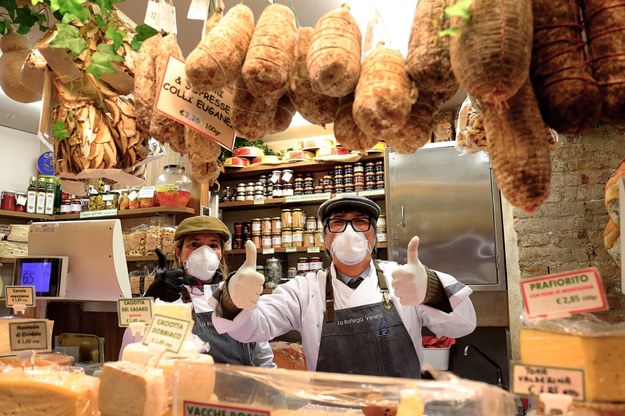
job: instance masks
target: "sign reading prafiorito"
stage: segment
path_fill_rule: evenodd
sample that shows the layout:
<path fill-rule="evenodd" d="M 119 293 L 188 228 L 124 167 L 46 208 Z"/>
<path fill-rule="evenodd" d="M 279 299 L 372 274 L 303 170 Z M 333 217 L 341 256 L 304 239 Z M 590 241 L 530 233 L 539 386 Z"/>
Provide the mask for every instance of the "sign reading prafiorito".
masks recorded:
<path fill-rule="evenodd" d="M 546 318 L 562 316 L 578 313 L 604 310 L 608 308 L 606 297 L 598 270 L 594 268 L 589 268 L 534 278 L 521 281 L 521 290 L 526 312 L 529 318 Z"/>
<path fill-rule="evenodd" d="M 235 138 L 235 131 L 232 125 L 232 113 L 233 93 L 225 88 L 221 91 L 199 92 L 194 91 L 187 83 L 184 69 L 185 63 L 173 56 L 169 56 L 165 73 L 156 98 L 155 109 L 169 117 L 199 132 L 209 140 L 213 140 L 229 150 L 233 150 Z"/>

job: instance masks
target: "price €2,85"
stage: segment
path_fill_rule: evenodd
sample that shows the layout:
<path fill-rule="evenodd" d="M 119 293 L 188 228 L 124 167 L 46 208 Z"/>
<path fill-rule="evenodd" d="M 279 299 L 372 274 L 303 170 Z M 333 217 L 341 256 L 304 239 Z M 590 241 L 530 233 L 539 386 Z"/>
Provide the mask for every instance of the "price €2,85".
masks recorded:
<path fill-rule="evenodd" d="M 196 125 L 198 125 L 201 123 L 201 119 L 197 115 L 193 114 L 186 110 L 180 110 L 180 115 L 182 116 L 188 120 L 192 123 Z M 218 136 L 222 133 L 219 130 L 209 123 L 206 123 L 204 127 L 206 129 L 216 136 Z"/>
<path fill-rule="evenodd" d="M 570 305 L 575 304 L 580 302 L 593 301 L 597 299 L 597 295 L 585 295 L 581 296 L 577 295 L 569 295 L 571 296 L 566 296 L 560 297 L 556 299 L 556 303 L 560 305 Z"/>

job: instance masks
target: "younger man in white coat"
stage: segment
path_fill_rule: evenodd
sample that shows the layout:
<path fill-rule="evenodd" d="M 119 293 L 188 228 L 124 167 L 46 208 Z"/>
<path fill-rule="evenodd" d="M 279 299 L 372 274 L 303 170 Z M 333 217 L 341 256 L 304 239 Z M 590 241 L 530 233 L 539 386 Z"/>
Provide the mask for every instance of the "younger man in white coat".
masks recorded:
<path fill-rule="evenodd" d="M 319 216 L 324 226 L 324 244 L 332 259 L 329 269 L 311 272 L 280 285 L 270 294 L 261 296 L 264 279 L 256 270 L 256 247 L 249 241 L 246 246 L 246 263 L 213 295 L 216 312 L 212 321 L 218 332 L 228 334 L 241 342 L 268 341 L 291 330 L 300 331 L 308 370 L 370 375 L 419 378 L 422 358 L 421 327 L 426 326 L 438 336 L 460 337 L 472 333 L 476 324 L 475 312 L 469 297 L 472 290 L 449 275 L 426 268 L 418 258 L 419 237 L 415 237 L 409 242 L 407 264 L 401 266 L 394 262 L 373 261 L 372 252 L 376 245 L 376 223 L 380 213 L 379 205 L 367 198 L 356 196 L 344 196 L 331 199 L 320 205 Z"/>

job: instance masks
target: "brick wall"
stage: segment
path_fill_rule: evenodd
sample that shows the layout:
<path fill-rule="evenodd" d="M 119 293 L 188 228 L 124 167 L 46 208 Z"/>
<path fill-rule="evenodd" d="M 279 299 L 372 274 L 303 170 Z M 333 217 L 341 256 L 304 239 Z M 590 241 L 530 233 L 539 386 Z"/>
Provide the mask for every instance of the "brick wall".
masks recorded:
<path fill-rule="evenodd" d="M 608 126 L 601 126 L 581 136 L 560 136 L 560 145 L 552 151 L 552 177 L 550 197 L 532 217 L 517 209 L 509 210 L 507 230 L 514 230 L 515 238 L 506 238 L 507 243 L 512 242 L 513 247 L 506 247 L 508 259 L 518 259 L 518 264 L 509 265 L 509 270 L 517 270 L 521 278 L 525 278 L 593 266 L 598 268 L 603 280 L 611 308 L 609 314 L 611 320 L 625 320 L 625 297 L 620 294 L 620 269 L 604 248 L 603 233 L 608 217 L 604 204 L 604 184 L 625 155 L 625 134 Z M 518 284 L 518 276 L 509 276 L 509 284 Z M 517 315 L 518 311 L 511 311 L 512 316 Z"/>

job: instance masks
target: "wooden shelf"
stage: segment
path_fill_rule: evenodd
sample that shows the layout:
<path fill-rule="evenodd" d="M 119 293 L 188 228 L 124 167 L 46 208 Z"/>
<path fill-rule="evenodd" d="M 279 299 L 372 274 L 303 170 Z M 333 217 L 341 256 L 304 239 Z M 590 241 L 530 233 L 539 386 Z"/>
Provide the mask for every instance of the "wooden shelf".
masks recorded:
<path fill-rule="evenodd" d="M 254 200 L 227 202 L 220 202 L 219 208 L 225 211 L 260 209 L 264 207 L 269 207 L 288 206 L 295 205 L 299 206 L 304 205 L 319 205 L 328 199 L 336 196 L 337 194 L 324 193 L 315 195 L 302 195 L 290 197 L 276 198 L 271 198 L 260 200 Z M 381 200 L 385 199 L 385 189 L 375 190 L 350 193 L 355 195 L 366 196 L 374 200 Z"/>
<path fill-rule="evenodd" d="M 133 262 L 152 261 L 157 262 L 159 258 L 155 255 L 147 255 L 145 256 L 126 256 L 126 261 L 129 262 Z M 167 260 L 169 261 L 173 261 L 174 259 L 173 255 L 167 255 Z"/>
<path fill-rule="evenodd" d="M 289 254 L 294 253 L 316 254 L 322 252 L 326 252 L 325 247 L 298 247 L 292 248 L 282 248 L 262 249 L 258 249 L 257 252 L 258 255 L 269 255 L 283 253 Z M 247 253 L 245 249 L 234 249 L 224 252 L 227 254 L 238 255 Z M 377 247 L 379 249 L 387 249 L 387 243 L 379 243 Z"/>
<path fill-rule="evenodd" d="M 1 257 L 0 259 L 0 263 L 14 264 L 15 262 L 15 258 L 11 257 Z"/>
<path fill-rule="evenodd" d="M 16 218 L 30 220 L 56 221 L 69 220 L 109 218 L 134 218 L 159 215 L 174 215 L 191 216 L 195 215 L 195 209 L 187 207 L 151 207 L 149 208 L 140 208 L 128 210 L 117 210 L 115 214 L 109 214 L 99 215 L 99 211 L 86 211 L 82 214 L 68 214 L 50 215 L 32 214 L 13 211 L 0 210 L 0 217 L 9 218 Z"/>
<path fill-rule="evenodd" d="M 225 173 L 219 176 L 223 182 L 230 180 L 236 180 L 254 177 L 260 174 L 272 172 L 274 170 L 290 169 L 297 170 L 297 173 L 306 173 L 319 172 L 333 168 L 336 164 L 344 164 L 360 162 L 376 161 L 384 159 L 384 152 L 367 155 L 357 161 L 351 162 L 330 161 L 324 162 L 308 161 L 270 165 L 260 165 L 238 168 L 228 167 Z"/>

